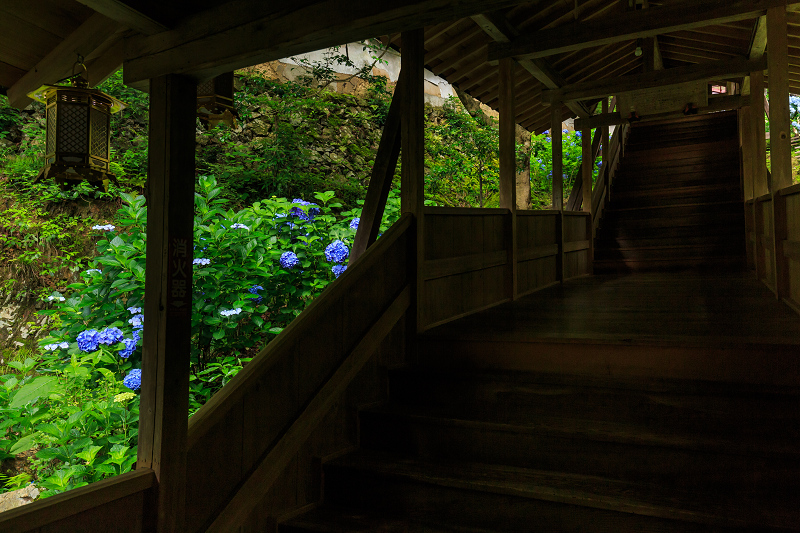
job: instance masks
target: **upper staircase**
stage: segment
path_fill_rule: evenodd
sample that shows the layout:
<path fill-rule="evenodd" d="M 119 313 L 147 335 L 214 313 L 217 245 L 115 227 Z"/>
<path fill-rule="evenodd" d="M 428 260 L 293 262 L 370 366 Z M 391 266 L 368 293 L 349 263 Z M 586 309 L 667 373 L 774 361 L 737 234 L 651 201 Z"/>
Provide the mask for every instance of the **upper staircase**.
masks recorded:
<path fill-rule="evenodd" d="M 745 258 L 743 197 L 740 181 L 740 161 L 736 112 L 722 112 L 670 121 L 633 124 L 596 237 L 595 272 L 620 272 L 685 268 L 690 267 L 734 268 L 744 267 Z"/>

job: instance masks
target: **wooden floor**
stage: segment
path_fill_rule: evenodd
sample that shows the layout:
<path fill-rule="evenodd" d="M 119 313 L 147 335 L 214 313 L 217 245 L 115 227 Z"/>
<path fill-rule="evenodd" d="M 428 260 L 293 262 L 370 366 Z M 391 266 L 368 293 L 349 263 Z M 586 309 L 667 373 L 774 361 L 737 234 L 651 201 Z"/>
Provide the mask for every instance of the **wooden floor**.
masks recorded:
<path fill-rule="evenodd" d="M 702 273 L 698 272 L 664 273 L 653 272 L 588 277 L 569 281 L 523 298 L 429 330 L 427 336 L 440 337 L 456 333 L 461 338 L 468 340 L 498 339 L 527 341 L 547 339 L 560 340 L 603 340 L 613 342 L 640 342 L 721 343 L 727 344 L 750 343 L 785 344 L 800 345 L 800 317 L 784 304 L 776 300 L 773 294 L 749 272 Z"/>
<path fill-rule="evenodd" d="M 800 317 L 780 301 L 750 272 L 703 272 L 695 270 L 675 273 L 653 272 L 585 277 L 543 290 L 523 298 L 429 330 L 420 338 L 419 363 L 443 368 L 466 365 L 481 368 L 636 377 L 691 379 L 777 385 L 800 386 Z"/>

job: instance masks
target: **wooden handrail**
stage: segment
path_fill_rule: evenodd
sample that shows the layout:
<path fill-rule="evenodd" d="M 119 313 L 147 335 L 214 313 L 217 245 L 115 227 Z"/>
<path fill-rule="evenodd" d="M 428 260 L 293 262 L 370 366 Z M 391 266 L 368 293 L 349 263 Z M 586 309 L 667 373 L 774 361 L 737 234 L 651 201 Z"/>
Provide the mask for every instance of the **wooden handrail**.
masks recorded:
<path fill-rule="evenodd" d="M 598 180 L 593 191 L 592 199 L 593 207 L 592 211 L 593 215 L 593 227 L 596 228 L 601 218 L 617 170 L 619 166 L 630 131 L 630 125 L 625 124 L 616 128 L 611 140 L 609 150 L 609 159 L 605 162 L 601 168 L 598 176 Z"/>

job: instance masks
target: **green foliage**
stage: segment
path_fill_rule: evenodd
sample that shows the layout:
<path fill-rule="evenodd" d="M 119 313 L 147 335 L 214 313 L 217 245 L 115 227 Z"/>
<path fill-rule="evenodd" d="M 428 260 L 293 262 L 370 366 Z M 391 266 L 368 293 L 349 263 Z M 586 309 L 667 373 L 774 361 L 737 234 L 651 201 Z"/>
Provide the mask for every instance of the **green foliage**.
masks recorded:
<path fill-rule="evenodd" d="M 532 146 L 530 171 L 531 175 L 531 187 L 534 209 L 548 207 L 552 202 L 552 173 L 553 169 L 552 140 L 548 130 L 542 134 L 532 136 Z M 562 147 L 563 191 L 565 202 L 574 185 L 575 179 L 579 176 L 582 163 L 582 135 L 580 131 L 574 131 L 562 130 Z M 593 178 L 597 178 L 599 164 L 595 164 L 593 168 Z"/>
<path fill-rule="evenodd" d="M 499 164 L 498 160 L 499 136 L 497 125 L 472 116 L 461 105 L 457 98 L 451 97 L 443 106 L 441 120 L 433 123 L 429 122 L 425 130 L 426 144 L 426 165 L 429 171 L 426 176 L 426 196 L 441 205 L 467 207 L 471 206 L 484 207 L 498 204 Z"/>

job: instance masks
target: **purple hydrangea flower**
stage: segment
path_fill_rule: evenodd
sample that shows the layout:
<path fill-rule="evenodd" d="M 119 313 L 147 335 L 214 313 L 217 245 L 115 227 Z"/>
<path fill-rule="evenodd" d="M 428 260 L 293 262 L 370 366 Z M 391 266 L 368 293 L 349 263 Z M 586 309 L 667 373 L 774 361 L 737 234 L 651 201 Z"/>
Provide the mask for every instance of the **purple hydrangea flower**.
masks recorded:
<path fill-rule="evenodd" d="M 79 333 L 76 339 L 78 344 L 79 349 L 87 353 L 97 351 L 100 339 L 100 335 L 94 328 L 89 330 L 86 330 Z"/>
<path fill-rule="evenodd" d="M 349 255 L 349 249 L 343 241 L 339 240 L 335 240 L 325 248 L 325 254 L 327 261 L 335 263 L 342 263 Z"/>
<path fill-rule="evenodd" d="M 304 207 L 308 207 L 307 211 L 301 207 L 295 206 L 290 209 L 290 214 L 295 217 L 308 221 L 313 221 L 315 216 L 321 212 L 321 209 L 316 204 L 302 200 L 302 199 L 297 198 L 292 201 L 293 204 L 299 204 Z"/>
<path fill-rule="evenodd" d="M 109 327 L 111 328 L 106 328 L 99 333 L 98 339 L 100 344 L 104 344 L 109 345 L 117 343 L 121 341 L 123 337 L 123 332 L 119 328 L 115 327 Z"/>
<path fill-rule="evenodd" d="M 123 384 L 128 388 L 135 391 L 139 389 L 141 385 L 141 369 L 132 369 L 128 374 L 123 380 Z"/>
<path fill-rule="evenodd" d="M 142 307 L 128 307 L 127 309 L 132 315 L 141 314 L 142 312 Z"/>
<path fill-rule="evenodd" d="M 337 265 L 339 264 L 335 265 L 331 269 L 337 279 L 347 268 L 347 265 Z"/>
<path fill-rule="evenodd" d="M 142 314 L 137 314 L 130 319 L 129 318 L 128 323 L 132 325 L 135 329 L 136 328 L 143 325 L 144 319 L 144 315 Z"/>
<path fill-rule="evenodd" d="M 357 230 L 359 226 L 360 221 L 360 217 L 356 217 L 358 218 L 355 218 L 350 222 L 349 227 L 354 230 Z"/>
<path fill-rule="evenodd" d="M 121 358 L 126 359 L 132 355 L 136 348 L 137 344 L 137 340 L 134 338 L 126 338 L 121 341 L 125 344 L 125 348 L 118 351 Z M 127 384 L 124 385 L 128 386 Z"/>
<path fill-rule="evenodd" d="M 286 269 L 290 269 L 294 267 L 299 264 L 299 260 L 294 252 L 288 251 L 282 254 L 279 261 L 281 266 Z"/>
<path fill-rule="evenodd" d="M 258 294 L 258 291 L 263 290 L 265 289 L 261 286 L 259 285 L 254 285 L 247 290 L 251 294 L 257 295 L 254 297 L 249 297 L 250 300 L 252 300 L 256 303 L 260 303 L 261 302 L 263 298 Z"/>

